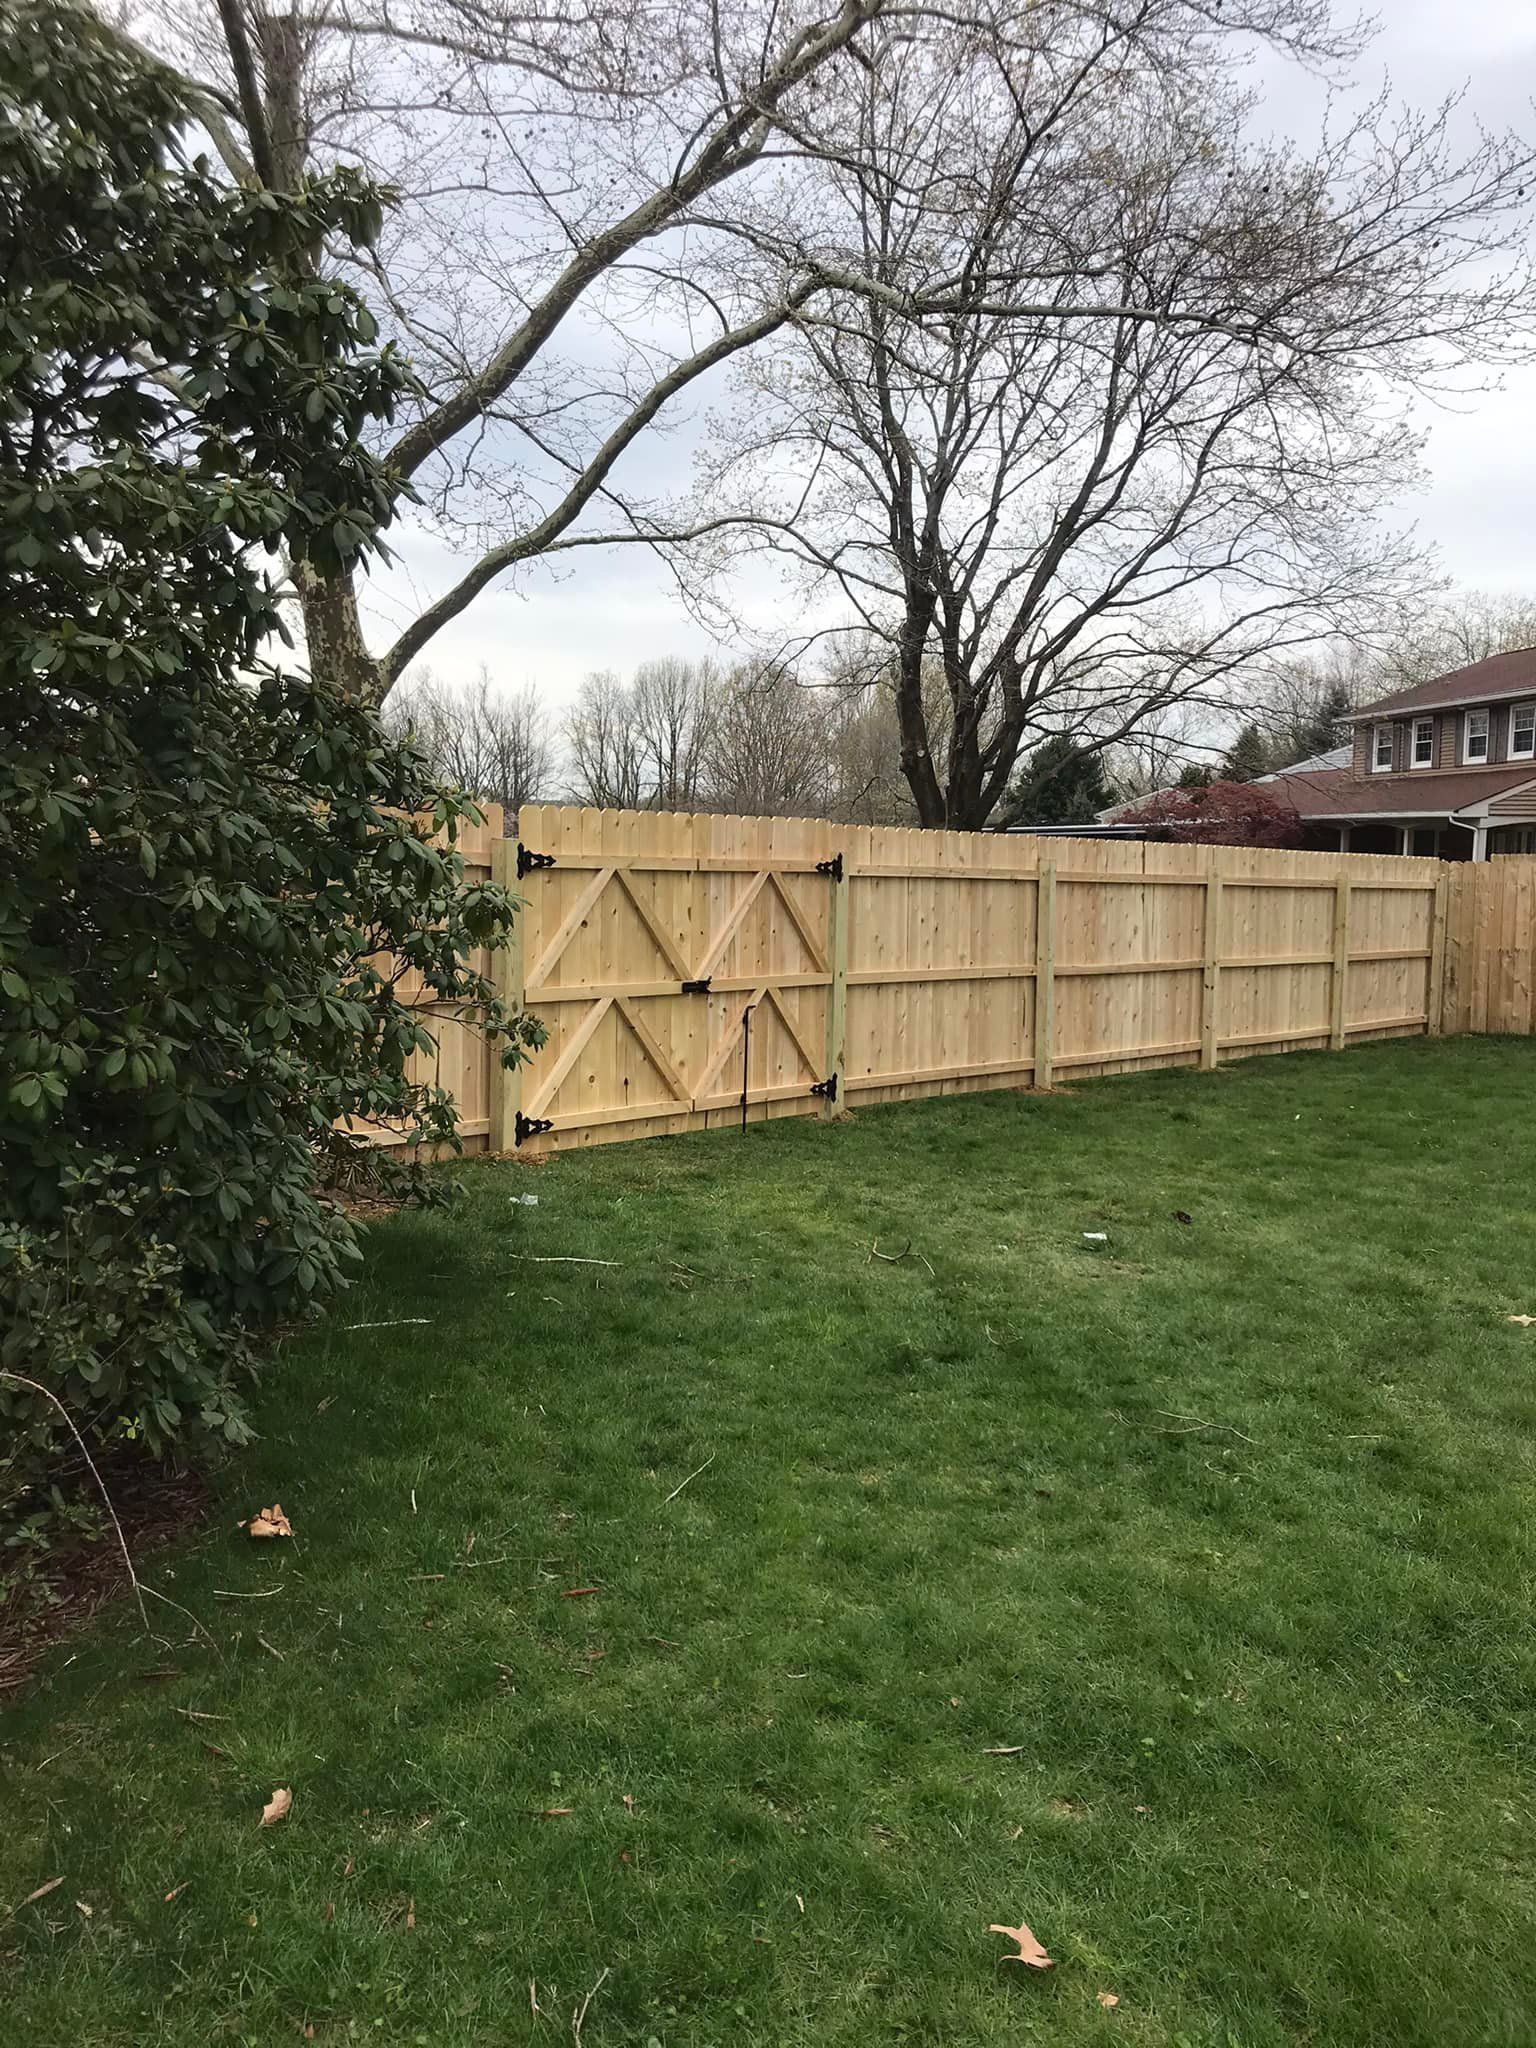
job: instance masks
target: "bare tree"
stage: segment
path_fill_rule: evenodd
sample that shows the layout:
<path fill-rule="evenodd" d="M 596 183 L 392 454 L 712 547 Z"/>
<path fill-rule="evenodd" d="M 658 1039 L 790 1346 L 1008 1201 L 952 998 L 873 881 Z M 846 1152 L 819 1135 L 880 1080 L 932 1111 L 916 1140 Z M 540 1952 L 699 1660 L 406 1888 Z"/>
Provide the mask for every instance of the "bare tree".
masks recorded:
<path fill-rule="evenodd" d="M 639 723 L 636 692 L 611 671 L 599 671 L 586 676 L 563 723 L 570 800 L 598 809 L 638 809 L 648 805 L 649 790 L 646 773 L 646 751 Z"/>
<path fill-rule="evenodd" d="M 385 723 L 392 731 L 411 734 L 443 777 L 480 799 L 501 804 L 510 815 L 525 804 L 543 801 L 550 791 L 555 751 L 547 717 L 532 686 L 499 691 L 483 663 L 474 682 L 455 688 L 425 668 L 407 678 L 385 708 Z"/>
<path fill-rule="evenodd" d="M 725 365 L 812 314 L 878 306 L 895 326 L 990 317 L 1052 332 L 1173 325 L 1226 333 L 1265 359 L 1292 346 L 1285 314 L 1296 279 L 1337 264 L 1337 245 L 1297 248 L 1316 232 L 1316 207 L 1305 208 L 1272 293 L 1254 258 L 1267 241 L 1230 205 L 1176 274 L 1138 275 L 1109 234 L 1046 232 L 1037 247 L 992 249 L 985 265 L 966 260 L 959 228 L 985 186 L 1003 209 L 1033 206 L 1030 179 L 1056 148 L 1066 109 L 1093 101 L 1105 127 L 1138 78 L 1203 80 L 1256 39 L 1327 64 L 1353 47 L 1314 0 L 973 0 L 962 22 L 936 0 L 799 0 L 767 10 L 752 0 L 642 0 L 618 10 L 599 0 L 533 12 L 492 0 L 159 0 L 151 33 L 194 78 L 209 130 L 234 175 L 291 187 L 309 166 L 352 161 L 398 188 L 402 202 L 361 264 L 381 319 L 411 350 L 425 385 L 387 451 L 429 519 L 468 560 L 383 647 L 369 644 L 352 581 L 295 569 L 311 660 L 360 694 L 381 699 L 438 632 L 494 580 L 577 549 L 611 545 L 700 546 L 722 530 L 712 509 L 688 522 L 646 497 L 630 453 Z M 911 202 L 927 209 L 939 232 L 871 245 L 846 195 L 888 186 L 871 92 L 893 103 L 926 94 L 927 155 L 911 160 Z M 976 157 L 987 90 L 1016 94 L 1029 174 Z M 1400 199 L 1386 186 L 1376 220 L 1347 223 L 1365 279 L 1424 188 Z M 1119 179 L 1119 159 L 1077 151 L 1076 187 L 1088 195 Z M 1493 148 L 1479 193 L 1492 212 L 1505 202 L 1507 166 Z M 1450 192 L 1423 212 L 1459 242 L 1463 216 Z"/>
<path fill-rule="evenodd" d="M 720 671 L 712 661 L 690 661 L 674 656 L 646 662 L 636 669 L 633 686 L 633 715 L 641 752 L 647 804 L 658 809 L 684 811 L 697 808 L 712 741 L 721 685 Z"/>
<path fill-rule="evenodd" d="M 778 555 L 889 650 L 907 781 L 924 824 L 979 827 L 998 805 L 1025 741 L 1058 732 L 1107 748 L 1183 709 L 1220 710 L 1251 685 L 1258 659 L 1339 629 L 1359 633 L 1422 572 L 1407 541 L 1378 531 L 1373 514 L 1413 484 L 1417 445 L 1402 416 L 1408 396 L 1527 353 L 1534 293 L 1525 243 L 1531 152 L 1508 138 L 1454 146 L 1452 109 L 1398 116 L 1378 102 L 1306 155 L 1248 141 L 1252 105 L 1226 77 L 1233 46 L 1194 11 L 1152 3 L 1121 10 L 1041 10 L 1008 46 L 912 47 L 867 72 L 841 164 L 823 166 L 821 236 L 841 208 L 849 289 L 801 307 L 787 342 L 744 363 L 751 404 L 704 475 L 701 504 L 735 511 L 740 547 Z M 929 721 L 922 677 L 940 664 L 951 714 L 941 750 Z M 821 626 L 786 647 L 798 657 Z"/>
<path fill-rule="evenodd" d="M 824 816 L 828 807 L 828 737 L 825 699 L 800 685 L 793 672 L 781 664 L 742 663 L 725 676 L 712 726 L 707 766 L 707 797 L 711 808 L 739 815 Z"/>
<path fill-rule="evenodd" d="M 1471 590 L 1452 590 L 1439 594 L 1433 602 L 1413 608 L 1400 622 L 1374 660 L 1367 654 L 1361 657 L 1374 685 L 1364 695 L 1377 695 L 1423 681 L 1502 652 L 1536 647 L 1536 597 Z"/>
<path fill-rule="evenodd" d="M 437 632 L 491 582 L 529 561 L 593 545 L 656 543 L 669 529 L 637 491 L 619 492 L 615 466 L 681 392 L 778 328 L 821 283 L 804 265 L 793 279 L 728 261 L 730 195 L 753 179 L 778 145 L 815 126 L 836 70 L 869 61 L 870 29 L 887 0 L 810 0 L 765 10 L 752 0 L 642 0 L 619 9 L 597 0 L 531 11 L 500 0 L 158 0 L 145 36 L 184 69 L 231 175 L 289 190 L 311 166 L 354 162 L 396 189 L 400 201 L 371 252 L 336 251 L 338 260 L 358 260 L 384 326 L 411 350 L 425 386 L 388 447 L 395 471 L 470 562 L 383 647 L 368 644 L 353 580 L 293 567 L 310 657 L 358 694 L 381 700 Z"/>

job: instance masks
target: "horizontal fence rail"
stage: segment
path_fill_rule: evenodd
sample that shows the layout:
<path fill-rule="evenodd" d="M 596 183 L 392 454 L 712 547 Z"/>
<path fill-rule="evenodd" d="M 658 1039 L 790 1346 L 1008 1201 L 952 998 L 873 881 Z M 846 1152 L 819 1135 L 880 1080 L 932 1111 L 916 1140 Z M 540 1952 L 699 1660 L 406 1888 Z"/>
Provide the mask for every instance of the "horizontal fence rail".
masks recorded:
<path fill-rule="evenodd" d="M 1230 1057 L 1345 1045 L 1399 1034 L 1533 1029 L 1536 859 L 1460 866 L 1422 859 L 849 827 L 817 821 L 615 812 L 525 806 L 512 839 L 495 808 L 459 841 L 469 879 L 493 877 L 524 899 L 513 946 L 489 959 L 503 997 L 544 1021 L 548 1044 L 527 1067 L 504 1073 L 470 1023 L 442 1020 L 435 1055 L 418 1055 L 417 1071 L 457 1093 L 466 1147 L 532 1152 L 784 1115 L 835 1115 L 844 1107 L 1174 1065 L 1213 1067 Z"/>

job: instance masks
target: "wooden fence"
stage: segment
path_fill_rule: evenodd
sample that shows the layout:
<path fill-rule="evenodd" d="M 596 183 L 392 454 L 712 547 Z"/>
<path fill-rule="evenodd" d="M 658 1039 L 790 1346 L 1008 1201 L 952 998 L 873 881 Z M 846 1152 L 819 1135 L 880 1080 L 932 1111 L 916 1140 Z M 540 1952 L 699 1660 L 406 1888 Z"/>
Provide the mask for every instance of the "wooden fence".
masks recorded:
<path fill-rule="evenodd" d="M 525 899 L 515 945 L 491 963 L 504 994 L 544 1019 L 550 1040 L 530 1067 L 504 1075 L 472 1027 L 447 1019 L 417 1070 L 457 1092 L 466 1148 L 532 1152 L 723 1124 L 747 1116 L 803 1115 L 939 1093 L 1050 1084 L 1061 1078 L 1221 1060 L 1405 1034 L 1535 1030 L 1536 859 L 1457 865 L 1421 859 L 927 832 L 787 820 L 525 807 L 514 840 L 495 808 L 460 843 L 470 878 L 493 876 Z"/>
<path fill-rule="evenodd" d="M 1536 857 L 1501 857 L 1480 865 L 1452 865 L 1448 870 L 1446 969 L 1441 1027 L 1446 1033 L 1536 1033 Z"/>

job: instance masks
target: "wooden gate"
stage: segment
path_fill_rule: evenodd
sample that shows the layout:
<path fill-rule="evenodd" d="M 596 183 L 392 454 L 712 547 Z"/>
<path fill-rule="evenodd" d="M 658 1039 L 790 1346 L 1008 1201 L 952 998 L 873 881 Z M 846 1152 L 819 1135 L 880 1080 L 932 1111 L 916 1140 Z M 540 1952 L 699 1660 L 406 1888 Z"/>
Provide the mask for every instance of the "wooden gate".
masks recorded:
<path fill-rule="evenodd" d="M 491 1147 L 501 1150 L 548 1133 L 639 1136 L 706 1125 L 741 1114 L 803 1113 L 835 1065 L 829 1005 L 840 886 L 827 843 L 835 828 L 811 822 L 595 812 L 552 807 L 524 807 L 519 839 L 496 851 L 496 877 L 526 899 L 516 947 L 503 961 L 504 993 L 541 1016 L 550 1038 L 536 1061 L 493 1091 Z"/>

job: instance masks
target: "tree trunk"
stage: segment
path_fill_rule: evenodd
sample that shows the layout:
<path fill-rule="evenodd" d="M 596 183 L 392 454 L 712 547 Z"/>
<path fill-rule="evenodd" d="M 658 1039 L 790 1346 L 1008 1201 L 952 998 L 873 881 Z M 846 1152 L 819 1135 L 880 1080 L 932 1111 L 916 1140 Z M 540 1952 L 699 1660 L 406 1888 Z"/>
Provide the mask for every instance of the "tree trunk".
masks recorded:
<path fill-rule="evenodd" d="M 337 686 L 344 694 L 379 708 L 387 696 L 393 680 L 368 650 L 359 614 L 355 590 L 350 575 L 323 576 L 305 565 L 295 564 L 294 575 L 302 610 L 310 673 Z"/>

